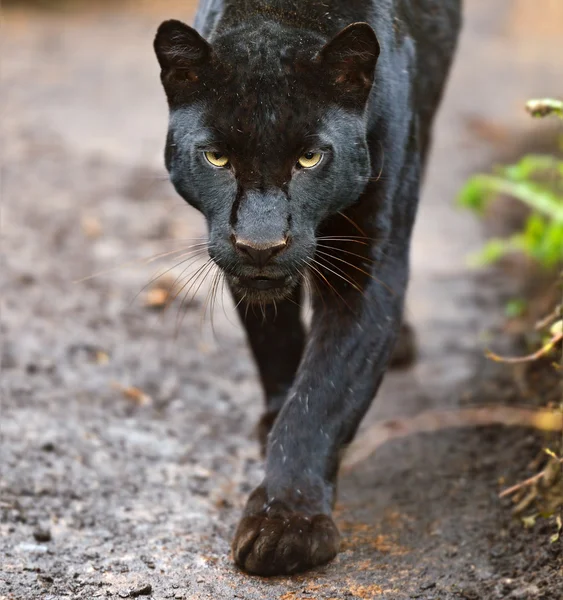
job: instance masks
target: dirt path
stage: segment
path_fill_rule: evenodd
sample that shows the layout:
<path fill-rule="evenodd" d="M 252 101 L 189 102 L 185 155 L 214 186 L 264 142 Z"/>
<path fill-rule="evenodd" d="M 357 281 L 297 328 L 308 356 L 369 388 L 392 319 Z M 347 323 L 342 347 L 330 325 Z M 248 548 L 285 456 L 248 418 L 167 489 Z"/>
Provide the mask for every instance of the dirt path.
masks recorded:
<path fill-rule="evenodd" d="M 159 266 L 173 266 L 173 261 L 116 270 L 78 284 L 73 281 L 124 262 L 183 247 L 204 231 L 201 219 L 174 195 L 160 163 L 167 115 L 150 42 L 161 18 L 189 16 L 160 2 L 158 8 L 143 2 L 136 11 L 47 14 L 6 13 L 1 76 L 6 118 L 2 118 L 3 158 L 2 380 L 3 390 L 0 419 L 0 599 L 135 597 L 187 599 L 403 599 L 563 598 L 561 543 L 549 545 L 547 525 L 525 531 L 497 498 L 500 477 L 511 483 L 523 474 L 538 442 L 530 433 L 493 428 L 422 435 L 391 443 L 343 478 L 337 518 L 344 535 L 344 549 L 332 565 L 305 576 L 264 580 L 245 576 L 232 567 L 228 544 L 246 496 L 260 479 L 261 467 L 253 430 L 260 408 L 260 393 L 244 340 L 228 300 L 215 310 L 214 327 L 200 325 L 209 281 L 184 309 L 178 304 L 165 316 L 144 306 L 145 292 L 135 296 Z M 467 0 L 465 34 L 440 121 L 415 239 L 409 313 L 418 333 L 421 356 L 413 369 L 390 375 L 367 421 L 414 414 L 421 410 L 507 396 L 506 389 L 488 383 L 488 368 L 481 358 L 482 333 L 497 317 L 499 285 L 483 285 L 465 267 L 465 255 L 479 245 L 479 228 L 471 217 L 452 208 L 454 195 L 466 176 L 512 148 L 531 126 L 520 107 L 530 95 L 562 92 L 552 86 L 560 80 L 563 33 L 545 13 L 537 22 L 513 0 Z M 145 397 L 126 397 L 122 390 L 132 385 Z M 183 320 L 177 337 L 177 313 Z"/>

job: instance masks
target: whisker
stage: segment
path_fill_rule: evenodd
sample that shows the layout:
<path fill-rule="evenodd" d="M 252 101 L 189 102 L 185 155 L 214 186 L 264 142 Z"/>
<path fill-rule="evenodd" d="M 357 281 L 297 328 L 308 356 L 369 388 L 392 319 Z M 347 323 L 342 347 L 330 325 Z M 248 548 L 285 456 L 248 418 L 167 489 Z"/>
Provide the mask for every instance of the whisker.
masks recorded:
<path fill-rule="evenodd" d="M 195 272 L 185 277 L 181 284 L 179 284 L 179 288 L 172 298 L 170 302 L 172 303 L 193 280 L 194 277 L 199 274 L 202 269 L 209 263 L 210 258 L 206 263 L 197 268 Z M 187 267 L 188 268 L 193 265 L 194 261 Z"/>
<path fill-rule="evenodd" d="M 357 257 L 361 259 L 366 262 L 373 264 L 376 264 L 376 261 L 373 260 L 356 253 L 348 251 L 338 247 L 332 246 L 325 244 L 317 244 L 317 246 L 323 248 L 336 251 Z"/>
<path fill-rule="evenodd" d="M 304 284 L 305 289 L 313 299 L 314 295 L 314 291 L 311 285 L 314 285 L 318 296 L 320 296 L 323 303 L 323 307 L 326 308 L 326 303 L 324 297 L 320 292 L 315 279 L 313 276 L 309 277 L 306 273 L 298 269 L 298 272 Z M 295 304 L 299 306 L 296 302 Z"/>
<path fill-rule="evenodd" d="M 197 277 L 194 275 L 191 280 L 192 282 L 186 292 L 179 308 L 177 317 L 175 337 L 178 337 L 181 326 L 185 317 L 185 312 L 184 308 L 192 302 L 214 266 L 213 260 L 209 259 L 197 272 Z M 190 300 L 186 303 L 191 291 L 195 286 L 198 281 L 200 281 L 193 293 Z"/>
<path fill-rule="evenodd" d="M 336 260 L 345 264 L 357 270 L 363 274 L 373 279 L 375 278 L 371 274 L 350 262 L 346 260 L 339 257 L 334 256 L 327 252 L 321 250 L 317 250 L 316 255 L 318 254 L 331 259 Z M 340 270 L 342 269 L 333 264 L 329 261 L 327 261 L 330 265 Z M 344 269 L 341 271 L 345 273 Z"/>
<path fill-rule="evenodd" d="M 203 335 L 203 329 L 207 312 L 209 306 L 210 298 L 212 297 L 213 287 L 217 277 L 217 273 L 215 270 L 211 284 L 208 290 L 201 314 L 200 323 L 200 335 Z"/>
<path fill-rule="evenodd" d="M 223 313 L 226 319 L 230 322 L 227 316 L 225 306 L 225 280 L 226 278 L 224 274 L 223 275 L 221 282 L 220 299 L 221 297 L 221 305 Z"/>
<path fill-rule="evenodd" d="M 383 144 L 380 139 L 379 141 L 378 139 L 380 145 L 382 154 L 381 165 L 379 172 L 376 178 L 374 178 L 370 177 L 369 181 L 375 183 L 381 180 L 384 166 L 385 162 L 385 154 Z"/>
<path fill-rule="evenodd" d="M 140 263 L 148 264 L 162 258 L 186 251 L 188 251 L 195 247 L 190 246 L 188 247 L 182 248 L 171 251 L 167 251 L 152 256 L 135 259 L 120 264 L 73 281 L 73 283 L 81 283 L 115 271 L 124 268 L 137 265 Z"/>
<path fill-rule="evenodd" d="M 194 265 L 199 259 L 199 255 L 196 255 L 191 261 L 181 272 L 173 283 L 170 288 L 169 295 L 167 302 L 167 307 L 176 299 L 184 287 L 182 282 L 185 278 L 190 279 L 190 274 L 184 278 L 184 273 Z M 173 294 L 174 290 L 178 284 L 179 288 L 177 294 Z"/>
<path fill-rule="evenodd" d="M 217 335 L 214 326 L 213 317 L 216 295 L 217 290 L 219 283 L 221 279 L 221 271 L 217 266 L 216 269 L 215 274 L 210 288 L 211 292 L 209 307 L 210 313 L 210 321 L 213 338 L 215 340 L 217 340 Z M 205 311 L 204 316 L 205 318 Z"/>
<path fill-rule="evenodd" d="M 342 296 L 336 289 L 333 285 L 329 283 L 327 278 L 315 267 L 313 265 L 309 265 L 309 267 L 313 269 L 322 276 L 323 280 L 328 284 L 330 289 L 334 292 L 339 299 L 351 312 L 353 312 L 351 308 L 344 298 Z"/>
<path fill-rule="evenodd" d="M 352 263 L 340 258 L 319 250 L 318 253 L 328 257 L 332 259 L 337 260 L 346 264 L 359 271 L 376 282 L 380 284 L 384 287 L 393 295 L 395 295 L 395 291 L 386 284 L 383 281 L 357 266 Z M 334 264 L 333 267 L 337 268 Z"/>
<path fill-rule="evenodd" d="M 322 268 L 323 268 L 337 276 L 350 285 L 360 293 L 364 294 L 363 290 L 354 282 L 346 276 L 347 274 L 341 269 L 340 269 L 334 265 L 330 265 L 335 269 L 337 269 L 341 272 L 339 273 L 325 264 L 320 262 L 319 260 L 311 259 Z"/>
<path fill-rule="evenodd" d="M 185 276 L 184 275 L 199 259 L 199 257 L 195 257 L 181 272 L 171 286 L 168 292 L 166 300 L 164 307 L 164 313 L 166 313 L 184 288 L 186 284 L 190 280 L 191 276 L 189 273 Z M 176 293 L 175 291 L 177 286 L 178 290 Z"/>
<path fill-rule="evenodd" d="M 317 243 L 320 241 L 348 243 L 353 243 L 358 244 L 364 246 L 371 246 L 371 244 L 367 242 L 360 240 L 347 238 L 333 237 L 320 237 L 316 238 Z"/>
<path fill-rule="evenodd" d="M 215 312 L 215 308 L 217 301 L 217 296 L 221 292 L 224 281 L 224 275 L 220 268 L 217 268 L 217 281 L 214 287 L 214 293 L 212 297 L 210 310 L 211 310 L 210 316 L 211 326 L 215 341 L 217 340 L 217 336 L 215 331 L 213 317 Z"/>
<path fill-rule="evenodd" d="M 322 241 L 337 241 L 348 242 L 361 243 L 357 240 L 368 240 L 372 242 L 377 244 L 377 248 L 381 251 L 382 246 L 387 247 L 399 247 L 403 244 L 395 242 L 391 239 L 387 238 L 366 238 L 359 236 L 318 236 L 315 240 Z M 362 242 L 362 245 L 372 245 L 365 242 Z"/>
<path fill-rule="evenodd" d="M 301 305 L 290 297 L 286 297 L 285 299 L 284 297 L 284 301 L 290 302 L 292 304 L 298 307 L 302 306 Z M 277 316 L 277 311 L 276 314 Z"/>
<path fill-rule="evenodd" d="M 384 256 L 391 257 L 390 249 L 395 248 L 400 248 L 402 244 L 401 243 L 397 243 L 389 239 L 385 239 L 384 243 L 377 244 L 377 252 L 381 253 Z M 350 242 L 359 243 L 362 245 L 367 246 L 372 245 L 365 242 L 361 242 L 357 240 L 351 239 L 323 237 L 319 237 L 317 240 L 327 241 L 342 242 Z M 336 246 L 324 246 L 332 248 L 349 254 L 353 254 L 352 253 Z M 320 246 L 322 244 L 317 244 Z M 381 239 L 380 242 L 383 242 Z"/>
<path fill-rule="evenodd" d="M 359 227 L 355 221 L 341 211 L 338 211 L 338 214 L 348 221 L 353 227 L 359 231 L 362 235 L 367 237 L 365 232 Z"/>
<path fill-rule="evenodd" d="M 230 324 L 234 325 L 233 321 L 229 317 L 226 310 L 225 303 L 225 295 L 226 297 L 225 285 L 227 281 L 227 278 L 223 272 L 221 287 L 221 300 L 222 310 L 225 317 Z M 236 304 L 235 305 L 235 313 L 239 305 L 242 300 L 242 298 L 237 302 L 232 293 L 231 296 Z"/>
<path fill-rule="evenodd" d="M 194 288 L 191 297 L 187 304 L 194 302 L 195 298 L 206 279 L 209 274 L 211 273 L 214 266 L 214 262 L 210 259 L 204 264 L 198 279 L 201 278 L 201 279 L 195 288 L 197 281 L 196 279 L 187 291 L 184 300 L 186 300 L 192 288 Z"/>
<path fill-rule="evenodd" d="M 327 241 L 351 241 L 362 240 L 377 241 L 373 238 L 362 236 L 318 236 L 316 240 Z"/>
<path fill-rule="evenodd" d="M 201 237 L 187 238 L 181 238 L 177 237 L 167 238 L 158 238 L 158 243 L 165 242 L 187 242 L 194 241 L 207 243 L 209 241 L 208 237 L 204 236 L 199 236 Z"/>
<path fill-rule="evenodd" d="M 185 248 L 178 249 L 164 253 L 158 254 L 154 256 L 147 260 L 146 264 L 149 264 L 159 259 L 164 258 L 171 255 L 185 251 L 186 253 L 191 252 L 196 250 L 203 251 L 207 246 L 207 242 L 203 243 L 195 244 Z M 182 255 L 177 258 L 180 258 L 184 255 Z"/>
<path fill-rule="evenodd" d="M 212 281 L 212 285 L 209 287 L 203 307 L 201 321 L 201 326 L 203 326 L 203 322 L 204 323 L 210 297 L 212 289 L 213 281 L 214 283 L 216 276 L 216 272 Z"/>
<path fill-rule="evenodd" d="M 157 275 L 152 277 L 150 281 L 142 287 L 132 299 L 130 305 L 138 298 L 138 296 L 142 293 L 150 286 L 154 283 L 159 279 L 174 269 L 204 252 L 202 249 L 191 252 L 187 254 L 191 255 L 187 258 L 167 269 L 163 272 Z"/>
<path fill-rule="evenodd" d="M 238 309 L 238 308 L 242 302 L 246 299 L 247 294 L 245 292 L 241 297 L 240 299 L 235 306 L 235 310 Z M 245 320 L 246 318 L 246 313 L 245 315 Z"/>
<path fill-rule="evenodd" d="M 352 310 L 344 299 L 336 289 L 329 281 L 322 272 L 309 261 L 305 261 L 307 266 L 312 269 L 321 276 L 322 280 L 326 283 L 330 290 L 332 290 L 349 309 Z"/>

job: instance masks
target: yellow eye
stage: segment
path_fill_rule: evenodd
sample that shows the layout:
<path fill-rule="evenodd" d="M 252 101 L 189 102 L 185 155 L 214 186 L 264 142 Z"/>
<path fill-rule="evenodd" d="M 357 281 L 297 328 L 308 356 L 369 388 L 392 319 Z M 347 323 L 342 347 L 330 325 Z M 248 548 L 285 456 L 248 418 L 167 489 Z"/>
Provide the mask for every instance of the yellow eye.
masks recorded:
<path fill-rule="evenodd" d="M 321 153 L 313 152 L 308 152 L 301 156 L 298 160 L 298 165 L 303 168 L 309 169 L 314 167 L 318 165 L 321 161 L 323 156 Z"/>
<path fill-rule="evenodd" d="M 208 162 L 212 165 L 216 167 L 225 167 L 229 164 L 229 160 L 228 156 L 222 153 L 218 152 L 204 152 L 205 156 Z"/>

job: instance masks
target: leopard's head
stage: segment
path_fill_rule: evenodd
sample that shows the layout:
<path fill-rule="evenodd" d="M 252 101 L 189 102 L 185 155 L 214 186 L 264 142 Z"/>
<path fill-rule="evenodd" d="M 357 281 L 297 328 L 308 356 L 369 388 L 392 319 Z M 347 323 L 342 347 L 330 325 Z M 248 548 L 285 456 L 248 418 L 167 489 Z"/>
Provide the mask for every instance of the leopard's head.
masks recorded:
<path fill-rule="evenodd" d="M 373 81 L 380 46 L 371 27 L 364 23 L 352 24 L 328 41 L 318 34 L 287 28 L 272 22 L 248 23 L 216 36 L 210 44 L 192 28 L 174 19 L 161 24 L 154 43 L 171 114 L 164 161 L 177 192 L 206 216 L 209 232 L 208 253 L 229 279 L 232 287 L 249 301 L 271 301 L 289 294 L 314 256 L 319 228 L 326 219 L 358 201 L 370 177 L 370 160 L 367 143 L 366 105 Z"/>

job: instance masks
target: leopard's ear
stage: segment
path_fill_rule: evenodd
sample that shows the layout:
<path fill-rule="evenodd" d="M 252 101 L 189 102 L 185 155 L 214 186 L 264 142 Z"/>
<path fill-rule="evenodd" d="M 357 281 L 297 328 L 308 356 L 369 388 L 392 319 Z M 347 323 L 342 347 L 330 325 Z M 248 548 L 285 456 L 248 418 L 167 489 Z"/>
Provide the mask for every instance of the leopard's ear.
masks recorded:
<path fill-rule="evenodd" d="M 375 32 L 368 23 L 352 23 L 341 31 L 323 47 L 318 57 L 326 67 L 333 84 L 340 87 L 342 92 L 355 93 L 367 97 L 372 86 L 376 64 L 380 51 L 380 47 Z"/>
<path fill-rule="evenodd" d="M 159 27 L 154 42 L 154 47 L 156 55 L 164 76 L 169 75 L 179 75 L 180 80 L 197 81 L 200 72 L 211 58 L 212 52 L 210 44 L 193 28 L 177 20 L 169 20 L 164 22 Z"/>

